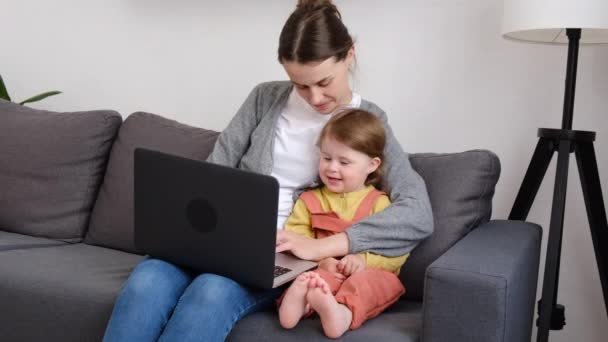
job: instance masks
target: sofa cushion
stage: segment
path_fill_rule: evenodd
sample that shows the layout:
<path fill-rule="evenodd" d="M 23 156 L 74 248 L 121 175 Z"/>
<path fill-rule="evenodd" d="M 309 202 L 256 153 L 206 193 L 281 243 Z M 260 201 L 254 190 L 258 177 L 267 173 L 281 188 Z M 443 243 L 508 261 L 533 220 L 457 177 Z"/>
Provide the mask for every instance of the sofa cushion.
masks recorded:
<path fill-rule="evenodd" d="M 432 235 L 417 246 L 404 266 L 400 276 L 407 290 L 404 298 L 422 300 L 424 278 L 427 267 L 472 229 L 489 220 L 491 215 L 494 190 L 500 174 L 500 163 L 498 158 L 494 153 L 484 150 L 473 150 L 460 153 L 435 154 L 429 153 L 409 155 L 412 166 L 422 177 L 426 184 L 432 206 L 434 219 L 434 231 Z"/>
<path fill-rule="evenodd" d="M 133 154 L 135 148 L 141 147 L 204 161 L 212 150 L 219 133 L 204 129 L 193 127 L 149 113 L 138 112 L 129 116 L 123 124 L 111 152 L 105 177 L 97 201 L 93 210 L 87 235 L 85 239 L 86 243 L 109 247 L 131 252 L 136 252 L 133 240 Z"/>
<path fill-rule="evenodd" d="M 68 243 L 52 239 L 33 237 L 32 236 L 15 233 L 0 231 L 0 251 L 41 247 L 47 247 L 49 246 L 64 245 Z"/>
<path fill-rule="evenodd" d="M 0 252 L 0 318 L 0 334 L 2 341 L 100 341 L 102 337 L 113 307 L 114 302 L 124 282 L 135 265 L 141 260 L 141 256 L 95 246 L 80 243 L 53 247 L 23 249 Z"/>
<path fill-rule="evenodd" d="M 87 225 L 90 214 L 104 171 L 109 151 L 122 120 L 121 116 L 113 111 L 96 111 L 61 113 L 39 110 L 0 100 L 0 229 L 34 236 L 58 239 L 72 242 L 81 240 Z"/>
<path fill-rule="evenodd" d="M 340 340 L 368 342 L 369 341 L 379 341 L 388 342 L 392 341 L 411 342 L 419 341 L 422 328 L 422 303 L 410 301 L 399 301 L 385 311 L 378 317 L 365 322 L 359 329 L 352 331 L 347 331 Z M 245 317 L 237 323 L 226 339 L 229 342 L 266 341 L 270 342 L 279 341 L 330 341 L 323 333 L 319 318 L 315 316 L 301 320 L 294 329 L 288 330 L 281 328 L 275 308 L 267 311 L 254 313 Z"/>

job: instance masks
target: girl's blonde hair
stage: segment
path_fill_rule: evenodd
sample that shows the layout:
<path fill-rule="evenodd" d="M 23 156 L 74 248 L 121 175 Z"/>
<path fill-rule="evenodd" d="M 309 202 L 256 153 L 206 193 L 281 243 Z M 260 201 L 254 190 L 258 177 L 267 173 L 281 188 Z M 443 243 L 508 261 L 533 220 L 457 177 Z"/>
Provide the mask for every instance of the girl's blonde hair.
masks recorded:
<path fill-rule="evenodd" d="M 377 116 L 369 112 L 358 109 L 347 109 L 333 116 L 326 124 L 321 131 L 317 144 L 320 147 L 324 139 L 329 138 L 333 139 L 355 150 L 365 154 L 372 158 L 379 158 L 381 162 L 380 166 L 373 172 L 368 175 L 365 184 L 381 187 L 384 172 L 383 168 L 384 152 L 386 141 L 386 135 L 383 123 Z"/>

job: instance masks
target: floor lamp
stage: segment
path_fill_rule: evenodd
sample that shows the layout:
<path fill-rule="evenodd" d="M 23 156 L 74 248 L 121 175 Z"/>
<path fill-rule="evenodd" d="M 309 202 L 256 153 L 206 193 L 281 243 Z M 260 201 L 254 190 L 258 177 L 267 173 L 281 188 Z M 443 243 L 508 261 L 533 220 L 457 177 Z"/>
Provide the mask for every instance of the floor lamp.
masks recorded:
<path fill-rule="evenodd" d="M 525 221 L 554 152 L 557 152 L 557 167 L 550 222 L 541 300 L 539 302 L 539 312 L 537 341 L 548 341 L 549 330 L 559 330 L 565 325 L 564 306 L 556 303 L 557 295 L 569 159 L 570 153 L 574 152 L 578 167 L 603 294 L 605 307 L 608 315 L 608 226 L 593 144 L 596 132 L 572 130 L 572 125 L 578 54 L 579 43 L 608 43 L 608 0 L 504 0 L 503 35 L 509 39 L 547 43 L 568 43 L 568 49 L 562 129 L 539 128 L 538 133 L 539 140 L 508 219 Z"/>

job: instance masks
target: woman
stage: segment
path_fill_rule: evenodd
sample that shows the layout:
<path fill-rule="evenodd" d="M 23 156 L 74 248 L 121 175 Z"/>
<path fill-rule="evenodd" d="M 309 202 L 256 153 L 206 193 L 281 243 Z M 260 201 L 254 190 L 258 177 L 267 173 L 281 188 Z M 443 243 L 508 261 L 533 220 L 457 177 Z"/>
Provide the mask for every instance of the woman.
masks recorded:
<path fill-rule="evenodd" d="M 315 143 L 320 130 L 334 113 L 345 107 L 357 107 L 379 116 L 385 124 L 387 132 L 385 191 L 390 195 L 392 204 L 382 212 L 362 220 L 343 233 L 316 240 L 279 229 L 277 236 L 277 252 L 290 251 L 301 259 L 316 260 L 367 251 L 391 257 L 407 254 L 423 239 L 432 232 L 432 213 L 424 182 L 413 169 L 387 124 L 385 113 L 374 104 L 353 93 L 349 84 L 349 70 L 355 59 L 354 43 L 341 19 L 340 13 L 330 0 L 300 0 L 295 10 L 286 21 L 280 36 L 278 57 L 291 82 L 271 82 L 261 84 L 254 88 L 226 129 L 221 134 L 208 161 L 274 176 L 280 183 L 278 227 L 282 227 L 292 208 L 295 198 L 304 189 L 316 185 L 318 156 Z M 263 290 L 246 287 L 228 278 L 213 274 L 196 274 L 159 259 L 147 258 L 134 268 L 118 297 L 104 337 L 104 341 L 223 341 L 239 318 L 273 304 L 283 289 Z"/>

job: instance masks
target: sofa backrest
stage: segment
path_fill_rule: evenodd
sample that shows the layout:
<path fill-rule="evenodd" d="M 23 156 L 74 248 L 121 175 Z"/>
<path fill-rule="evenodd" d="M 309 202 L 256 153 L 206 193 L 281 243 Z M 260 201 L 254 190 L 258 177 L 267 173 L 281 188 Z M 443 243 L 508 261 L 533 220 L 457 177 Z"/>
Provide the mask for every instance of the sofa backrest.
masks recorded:
<path fill-rule="evenodd" d="M 197 128 L 176 122 L 157 115 L 142 112 L 138 112 L 131 115 L 125 120 L 119 132 L 111 151 L 106 173 L 100 192 L 92 212 L 89 228 L 84 242 L 130 252 L 136 253 L 133 238 L 134 231 L 133 222 L 133 154 L 135 148 L 141 147 L 198 160 L 205 160 L 212 150 L 219 133 L 201 128 Z"/>
<path fill-rule="evenodd" d="M 76 242 L 81 240 L 87 226 L 91 210 L 104 174 L 110 148 L 122 121 L 121 115 L 114 111 L 93 111 L 62 113 L 39 110 L 0 100 L 0 230 L 40 237 L 51 238 L 71 242 Z"/>
<path fill-rule="evenodd" d="M 425 272 L 428 266 L 471 230 L 490 219 L 492 210 L 492 201 L 494 190 L 500 174 L 500 163 L 498 158 L 494 153 L 484 150 L 474 150 L 465 152 L 437 154 L 429 153 L 411 154 L 410 159 L 412 166 L 421 176 L 425 181 L 433 210 L 434 224 L 434 232 L 430 237 L 420 243 L 412 252 L 408 260 L 402 269 L 400 276 L 406 288 L 405 298 L 417 300 L 422 300 L 423 293 Z"/>

